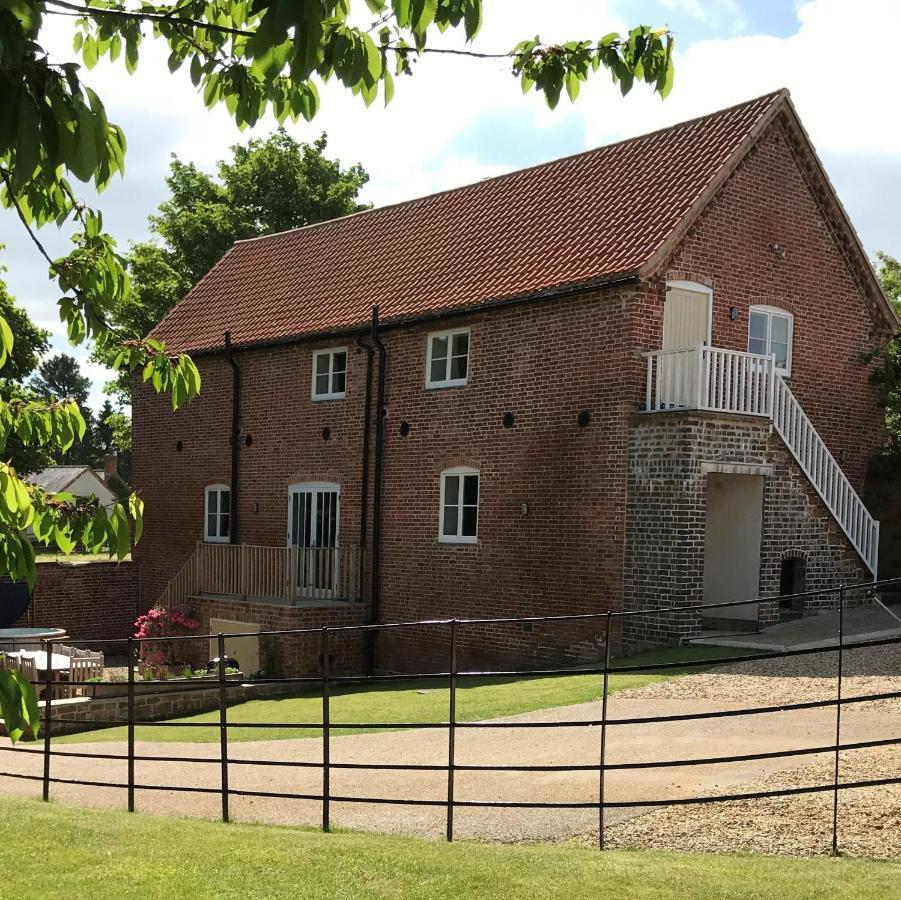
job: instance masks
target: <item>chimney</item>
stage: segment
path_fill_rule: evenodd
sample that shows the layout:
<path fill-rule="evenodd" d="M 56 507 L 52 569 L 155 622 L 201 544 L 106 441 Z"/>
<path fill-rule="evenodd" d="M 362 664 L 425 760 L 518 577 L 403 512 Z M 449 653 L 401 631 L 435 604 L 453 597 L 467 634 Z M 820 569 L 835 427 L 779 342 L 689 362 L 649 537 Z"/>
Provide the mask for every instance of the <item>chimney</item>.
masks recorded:
<path fill-rule="evenodd" d="M 117 453 L 113 452 L 105 454 L 103 468 L 104 481 L 109 482 L 110 478 L 117 475 L 118 463 L 118 458 Z"/>

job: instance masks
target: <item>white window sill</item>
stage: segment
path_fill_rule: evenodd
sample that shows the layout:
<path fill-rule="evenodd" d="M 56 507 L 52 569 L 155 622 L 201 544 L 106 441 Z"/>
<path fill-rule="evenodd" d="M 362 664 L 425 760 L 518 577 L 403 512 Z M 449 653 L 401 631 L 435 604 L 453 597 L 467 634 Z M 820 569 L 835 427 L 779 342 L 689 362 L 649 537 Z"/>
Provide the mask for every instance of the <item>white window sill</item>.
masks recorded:
<path fill-rule="evenodd" d="M 204 536 L 204 543 L 229 543 L 230 540 L 228 536 L 218 537 Z"/>
<path fill-rule="evenodd" d="M 445 388 L 460 387 L 464 386 L 468 383 L 468 379 L 456 379 L 452 380 L 435 382 L 426 382 L 426 389 L 440 389 Z"/>
<path fill-rule="evenodd" d="M 466 536 L 449 536 L 439 535 L 438 539 L 438 543 L 443 544 L 452 544 L 474 545 L 478 543 L 478 537 L 474 536 L 470 537 Z"/>
<path fill-rule="evenodd" d="M 323 401 L 340 400 L 346 399 L 346 392 L 338 393 L 317 395 L 315 394 L 310 398 L 315 402 Z"/>

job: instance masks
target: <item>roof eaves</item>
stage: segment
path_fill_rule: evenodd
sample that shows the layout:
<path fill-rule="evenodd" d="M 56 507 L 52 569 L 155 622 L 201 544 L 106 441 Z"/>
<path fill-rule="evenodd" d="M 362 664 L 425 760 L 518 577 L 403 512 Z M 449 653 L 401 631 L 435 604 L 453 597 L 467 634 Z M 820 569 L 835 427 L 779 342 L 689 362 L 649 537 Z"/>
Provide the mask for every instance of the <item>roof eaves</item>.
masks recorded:
<path fill-rule="evenodd" d="M 581 293 L 637 283 L 640 279 L 639 272 L 628 271 L 606 275 L 586 281 L 578 282 L 507 297 L 503 297 L 464 306 L 448 307 L 423 313 L 388 318 L 380 321 L 379 327 L 381 331 L 391 331 L 437 321 L 492 311 L 510 306 L 546 300 L 559 299 Z M 359 335 L 364 336 L 370 333 L 370 325 L 365 322 L 342 329 L 299 333 L 233 345 L 234 351 L 244 351 L 318 341 L 349 338 Z M 218 355 L 224 350 L 221 345 L 206 347 L 190 348 L 185 351 L 196 357 Z"/>

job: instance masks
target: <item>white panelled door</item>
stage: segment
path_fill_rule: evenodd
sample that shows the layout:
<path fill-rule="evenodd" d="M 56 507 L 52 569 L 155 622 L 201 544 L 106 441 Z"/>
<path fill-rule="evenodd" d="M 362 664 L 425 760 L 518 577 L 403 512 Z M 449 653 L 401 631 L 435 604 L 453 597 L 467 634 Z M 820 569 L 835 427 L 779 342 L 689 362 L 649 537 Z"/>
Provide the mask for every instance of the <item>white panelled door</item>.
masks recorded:
<path fill-rule="evenodd" d="M 670 283 L 667 290 L 664 312 L 663 350 L 673 350 L 696 347 L 710 342 L 710 316 L 711 292 L 684 287 L 678 284 Z"/>
<path fill-rule="evenodd" d="M 666 382 L 667 394 L 671 399 L 671 408 L 690 407 L 696 399 L 697 379 L 692 363 L 693 357 L 689 350 L 710 343 L 712 292 L 702 286 L 687 282 L 669 282 L 665 299 L 662 350 L 667 351 L 683 351 L 667 358 L 668 369 L 664 374 Z"/>
<path fill-rule="evenodd" d="M 331 483 L 307 483 L 294 485 L 289 488 L 288 545 L 298 548 L 297 588 L 300 595 L 309 596 L 319 591 L 333 592 L 337 583 L 339 526 L 340 518 L 340 487 Z"/>

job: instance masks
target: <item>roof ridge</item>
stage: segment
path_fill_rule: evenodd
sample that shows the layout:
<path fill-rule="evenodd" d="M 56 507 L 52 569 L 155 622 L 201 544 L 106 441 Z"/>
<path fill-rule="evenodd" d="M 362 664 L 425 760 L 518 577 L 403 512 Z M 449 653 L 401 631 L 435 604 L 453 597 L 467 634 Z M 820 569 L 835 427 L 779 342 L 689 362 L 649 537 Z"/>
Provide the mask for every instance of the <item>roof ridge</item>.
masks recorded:
<path fill-rule="evenodd" d="M 482 179 L 409 199 L 359 210 L 337 217 L 277 232 L 236 240 L 231 247 L 282 237 L 331 225 L 367 215 L 412 205 L 446 195 L 461 192 L 493 182 L 515 177 L 524 173 L 559 165 L 563 163 L 605 150 L 651 138 L 694 125 L 699 122 L 729 113 L 740 108 L 751 106 L 767 98 L 790 97 L 789 89 L 784 87 L 735 104 L 654 130 L 601 145 Z"/>

